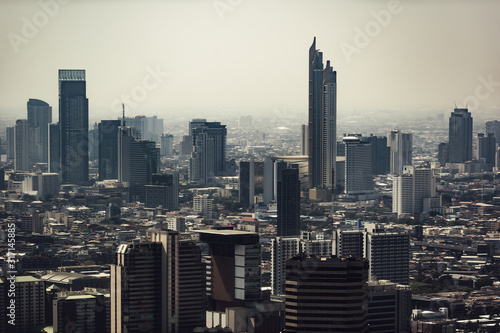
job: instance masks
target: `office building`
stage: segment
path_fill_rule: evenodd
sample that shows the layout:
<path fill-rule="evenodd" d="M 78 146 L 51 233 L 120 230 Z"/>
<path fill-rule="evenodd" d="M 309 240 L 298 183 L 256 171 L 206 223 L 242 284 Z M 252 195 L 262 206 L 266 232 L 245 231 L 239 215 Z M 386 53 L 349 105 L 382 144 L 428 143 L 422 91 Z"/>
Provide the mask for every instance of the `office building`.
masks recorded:
<path fill-rule="evenodd" d="M 197 195 L 193 197 L 193 211 L 197 212 L 198 213 L 204 217 L 209 219 L 213 218 L 213 199 L 209 198 L 209 194 L 205 194 L 201 195 Z"/>
<path fill-rule="evenodd" d="M 244 301 L 253 301 L 261 299 L 261 251 L 259 241 L 259 237 L 257 233 L 246 232 L 233 230 L 198 230 L 200 236 L 200 240 L 208 244 L 210 253 L 210 270 L 209 274 L 211 283 L 210 285 L 209 306 L 210 310 L 221 312 L 230 307 L 236 307 L 242 305 Z"/>
<path fill-rule="evenodd" d="M 42 173 L 38 175 L 38 189 L 37 198 L 44 200 L 51 196 L 55 196 L 59 194 L 60 186 L 60 181 L 59 174 L 55 173 Z"/>
<path fill-rule="evenodd" d="M 239 202 L 250 208 L 253 207 L 256 202 L 256 196 L 260 197 L 263 202 L 265 202 L 264 193 L 266 182 L 270 181 L 272 185 L 272 179 L 267 180 L 265 177 L 265 162 L 256 162 L 252 159 L 249 161 L 240 161 L 239 169 Z"/>
<path fill-rule="evenodd" d="M 21 333 L 30 332 L 38 326 L 45 324 L 45 291 L 44 284 L 40 279 L 30 276 L 15 276 L 15 294 L 12 298 L 8 297 L 8 291 L 12 282 L 5 277 L 0 277 L 0 301 L 3 299 L 3 303 L 0 303 L 2 309 L 0 312 L 3 316 L 0 322 L 0 328 L 3 328 L 2 332 L 11 333 Z M 10 325 L 5 322 L 11 319 L 6 316 L 6 310 L 10 311 L 8 308 L 10 299 L 15 301 L 15 325 Z"/>
<path fill-rule="evenodd" d="M 30 147 L 32 138 L 30 136 L 30 128 L 27 120 L 17 120 L 14 129 L 14 169 L 18 171 L 30 171 L 32 165 L 31 152 L 31 147 Z"/>
<path fill-rule="evenodd" d="M 6 130 L 6 156 L 7 160 L 14 160 L 15 142 L 14 127 L 7 127 Z"/>
<path fill-rule="evenodd" d="M 36 163 L 48 163 L 48 147 L 49 143 L 48 128 L 49 124 L 52 123 L 52 107 L 47 103 L 41 100 L 35 99 L 30 99 L 27 103 L 27 111 L 28 123 L 31 129 L 32 136 L 31 141 L 32 161 Z"/>
<path fill-rule="evenodd" d="M 226 140 L 227 132 L 226 125 L 221 125 L 220 122 L 208 122 L 203 119 L 196 119 L 189 123 L 192 143 L 192 151 L 190 161 L 190 181 L 195 184 L 202 185 L 213 183 L 215 176 L 223 176 L 225 171 L 226 155 Z"/>
<path fill-rule="evenodd" d="M 337 229 L 334 235 L 334 250 L 333 254 L 337 255 L 339 257 L 350 257 L 361 258 L 365 257 L 364 252 L 364 242 L 365 234 L 363 230 L 359 229 L 345 230 L 341 229 Z"/>
<path fill-rule="evenodd" d="M 447 143 L 439 143 L 438 148 L 438 155 L 437 157 L 440 164 L 440 166 L 445 166 L 447 162 L 448 164 L 449 162 L 449 144 Z"/>
<path fill-rule="evenodd" d="M 412 309 L 411 294 L 410 286 L 398 285 L 389 281 L 380 280 L 382 281 L 369 281 L 367 284 L 368 298 L 368 322 L 371 332 L 404 333 L 411 333 L 410 319 Z"/>
<path fill-rule="evenodd" d="M 278 171 L 277 178 L 277 236 L 298 236 L 300 233 L 300 193 L 299 170 L 295 168 L 291 169 L 285 169 Z"/>
<path fill-rule="evenodd" d="M 449 163 L 460 163 L 472 160 L 472 147 L 473 125 L 473 119 L 470 112 L 466 109 L 455 108 L 449 119 Z"/>
<path fill-rule="evenodd" d="M 89 177 L 89 148 L 88 143 L 89 117 L 88 100 L 86 96 L 86 87 L 85 70 L 59 70 L 59 115 L 60 137 L 60 153 L 61 177 L 62 183 L 67 183 L 83 185 L 88 183 Z"/>
<path fill-rule="evenodd" d="M 478 133 L 478 140 L 477 144 L 478 150 L 478 158 L 484 165 L 484 169 L 490 172 L 495 165 L 496 143 L 496 139 L 493 133 L 487 133 L 486 135 L 483 133 Z"/>
<path fill-rule="evenodd" d="M 156 117 L 158 116 L 147 117 L 144 115 L 137 115 L 134 117 L 125 117 L 124 121 L 127 126 L 135 127 L 138 131 L 137 138 L 143 140 L 154 141 L 160 143 L 160 140 L 163 133 L 163 119 Z"/>
<path fill-rule="evenodd" d="M 371 135 L 367 137 L 363 137 L 363 141 L 371 143 L 372 153 L 372 175 L 384 175 L 390 173 L 390 149 L 387 145 L 387 137 L 379 137 Z"/>
<path fill-rule="evenodd" d="M 99 133 L 98 124 L 94 122 L 93 128 L 89 130 L 88 137 L 89 155 L 89 159 L 90 161 L 94 161 L 99 159 Z"/>
<path fill-rule="evenodd" d="M 61 168 L 60 159 L 60 128 L 59 123 L 48 124 L 49 128 L 48 133 L 49 138 L 48 159 L 48 171 L 52 173 L 60 173 Z"/>
<path fill-rule="evenodd" d="M 334 187 L 336 160 L 336 106 L 337 102 L 336 89 L 336 71 L 332 70 L 329 60 L 324 68 L 323 65 L 322 52 L 316 49 L 316 38 L 315 38 L 309 50 L 309 92 L 308 103 L 309 107 L 308 116 L 308 146 L 307 150 L 309 158 L 309 187 Z"/>
<path fill-rule="evenodd" d="M 154 141 L 140 140 L 135 139 L 137 134 L 134 127 L 126 126 L 121 126 L 119 130 L 118 143 L 118 180 L 126 186 L 131 187 L 150 184 L 152 180 L 152 175 L 158 172 L 159 168 L 159 151 Z"/>
<path fill-rule="evenodd" d="M 162 285 L 163 272 L 162 251 L 162 244 L 158 242 L 143 242 L 135 241 L 128 244 L 121 244 L 118 248 L 116 265 L 111 265 L 111 332 L 115 333 L 148 331 L 161 332 L 163 327 L 163 321 L 167 319 L 163 312 L 162 304 L 163 300 Z"/>
<path fill-rule="evenodd" d="M 118 179 L 118 146 L 119 128 L 121 124 L 121 120 L 102 120 L 98 126 L 98 142 L 99 176 L 99 180 L 112 179 Z"/>
<path fill-rule="evenodd" d="M 302 124 L 301 127 L 301 155 L 306 156 L 308 156 L 308 139 L 309 135 L 308 130 L 308 125 L 306 124 Z"/>
<path fill-rule="evenodd" d="M 281 295 L 285 293 L 286 269 L 286 261 L 291 258 L 299 254 L 301 249 L 301 240 L 298 236 L 292 237 L 288 236 L 280 237 L 279 236 L 271 240 L 271 286 L 273 295 Z"/>
<path fill-rule="evenodd" d="M 393 182 L 393 212 L 398 213 L 398 216 L 405 214 L 412 214 L 424 212 L 424 198 L 432 198 L 436 195 L 435 191 L 436 187 L 435 183 L 435 179 L 432 175 L 431 169 L 420 168 L 416 168 L 413 166 L 405 166 L 401 175 L 394 177 Z"/>
<path fill-rule="evenodd" d="M 351 258 L 304 256 L 297 256 L 288 260 L 286 266 L 286 311 L 285 322 L 286 332 L 368 332 L 368 299 L 366 291 L 366 283 L 368 276 L 368 263 L 365 259 Z"/>
<path fill-rule="evenodd" d="M 53 325 L 54 333 L 66 333 L 70 326 L 74 331 L 90 333 L 110 332 L 110 295 L 90 291 L 87 293 L 69 293 L 60 297 L 56 297 L 53 301 Z"/>
<path fill-rule="evenodd" d="M 371 158 L 372 148 L 370 143 L 362 141 L 359 137 L 354 137 L 350 136 L 343 139 L 345 146 L 345 193 L 352 195 L 372 193 L 374 190 L 372 170 L 372 160 Z"/>
<path fill-rule="evenodd" d="M 173 135 L 171 134 L 162 134 L 161 139 L 161 156 L 171 157 L 174 155 L 173 150 Z"/>
<path fill-rule="evenodd" d="M 175 211 L 179 209 L 179 205 L 178 201 L 179 193 L 178 187 L 179 181 L 178 172 L 174 172 L 170 174 L 152 174 L 152 185 L 145 185 L 145 206 L 149 208 L 156 208 L 161 206 L 168 211 Z"/>
<path fill-rule="evenodd" d="M 393 130 L 389 135 L 387 139 L 387 144 L 390 149 L 390 173 L 396 175 L 402 173 L 404 165 L 412 165 L 412 133 L 404 133 L 397 130 Z"/>
<path fill-rule="evenodd" d="M 497 143 L 500 143 L 500 121 L 496 120 L 492 120 L 494 121 L 490 121 L 486 122 L 485 126 L 486 134 L 493 134 L 493 135 L 495 138 Z"/>
<path fill-rule="evenodd" d="M 394 232 L 385 230 L 381 224 L 365 224 L 365 243 L 364 256 L 369 262 L 369 281 L 380 280 L 388 280 L 392 282 L 407 285 L 409 284 L 409 261 L 410 257 L 409 246 L 409 235 L 405 233 Z"/>

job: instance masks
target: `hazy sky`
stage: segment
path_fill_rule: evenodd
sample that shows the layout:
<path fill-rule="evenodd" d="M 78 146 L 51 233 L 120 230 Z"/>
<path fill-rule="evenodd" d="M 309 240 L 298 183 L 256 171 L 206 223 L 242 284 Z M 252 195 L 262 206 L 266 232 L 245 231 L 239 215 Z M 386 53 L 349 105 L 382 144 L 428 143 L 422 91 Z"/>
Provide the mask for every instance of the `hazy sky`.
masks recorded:
<path fill-rule="evenodd" d="M 213 112 L 232 114 L 267 113 L 277 109 L 292 113 L 307 113 L 308 49 L 316 35 L 317 46 L 337 71 L 339 116 L 354 111 L 398 110 L 405 111 L 451 111 L 455 102 L 460 106 L 467 102 L 476 113 L 500 109 L 500 1 L 422 0 L 381 1 L 375 0 L 285 0 L 146 0 L 71 0 L 0 0 L 1 53 L 0 70 L 0 111 L 3 116 L 26 117 L 26 103 L 29 98 L 43 99 L 52 105 L 56 120 L 58 110 L 57 69 L 86 69 L 91 118 L 114 118 L 121 112 L 119 106 L 123 100 L 129 105 L 127 113 L 173 117 L 180 115 Z"/>

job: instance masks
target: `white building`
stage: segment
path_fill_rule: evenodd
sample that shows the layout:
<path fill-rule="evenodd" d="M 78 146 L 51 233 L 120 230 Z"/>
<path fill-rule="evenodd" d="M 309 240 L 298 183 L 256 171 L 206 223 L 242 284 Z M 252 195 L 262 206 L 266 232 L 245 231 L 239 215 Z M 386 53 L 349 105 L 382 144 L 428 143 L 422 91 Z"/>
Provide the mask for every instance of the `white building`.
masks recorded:
<path fill-rule="evenodd" d="M 390 133 L 387 140 L 387 144 L 390 149 L 390 170 L 391 174 L 400 174 L 403 170 L 404 165 L 412 165 L 412 133 L 403 133 L 398 130 L 395 130 Z"/>
<path fill-rule="evenodd" d="M 432 175 L 431 169 L 418 169 L 413 166 L 405 166 L 401 175 L 394 177 L 393 184 L 393 212 L 399 213 L 397 215 L 420 213 L 424 211 L 424 199 L 435 197 L 435 179 Z"/>
<path fill-rule="evenodd" d="M 193 211 L 197 212 L 204 216 L 206 218 L 212 218 L 213 216 L 213 200 L 209 198 L 208 194 L 203 194 L 205 195 L 196 195 L 193 199 Z"/>

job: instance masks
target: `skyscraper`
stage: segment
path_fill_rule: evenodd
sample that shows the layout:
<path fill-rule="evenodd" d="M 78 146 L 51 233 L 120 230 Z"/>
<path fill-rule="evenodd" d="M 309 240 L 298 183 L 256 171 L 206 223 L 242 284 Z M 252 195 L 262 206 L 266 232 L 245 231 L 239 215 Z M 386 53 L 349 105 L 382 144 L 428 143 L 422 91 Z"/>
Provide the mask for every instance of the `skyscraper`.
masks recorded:
<path fill-rule="evenodd" d="M 294 333 L 305 332 L 368 332 L 368 299 L 366 291 L 366 283 L 368 275 L 368 260 L 357 258 L 338 258 L 334 256 L 327 257 L 305 256 L 297 256 L 288 260 L 286 266 L 286 317 L 285 321 L 286 331 Z"/>
<path fill-rule="evenodd" d="M 411 214 L 424 212 L 423 211 L 424 204 L 423 203 L 425 198 L 430 198 L 435 196 L 435 180 L 430 169 L 420 168 L 416 168 L 412 166 L 405 166 L 401 175 L 394 177 L 393 182 L 393 212 L 397 212 L 398 216 L 402 214 Z"/>
<path fill-rule="evenodd" d="M 333 71 L 328 60 L 325 68 L 323 68 L 322 52 L 316 49 L 316 38 L 315 38 L 309 50 L 309 85 L 308 136 L 308 146 L 307 150 L 309 157 L 309 187 L 323 186 L 328 187 L 334 187 L 335 178 L 336 152 L 336 71 Z"/>
<path fill-rule="evenodd" d="M 7 160 L 13 160 L 14 158 L 14 149 L 15 145 L 14 143 L 15 139 L 14 132 L 14 127 L 7 127 L 6 130 L 6 156 Z"/>
<path fill-rule="evenodd" d="M 190 132 L 192 135 L 192 140 L 193 148 L 190 161 L 190 181 L 195 184 L 202 185 L 208 184 L 213 182 L 215 176 L 220 176 L 224 175 L 226 154 L 226 136 L 227 134 L 226 125 L 223 125 L 219 122 L 207 122 L 203 119 L 195 119 L 190 124 Z"/>
<path fill-rule="evenodd" d="M 363 141 L 358 137 L 344 137 L 345 149 L 345 194 L 361 194 L 372 193 L 374 188 L 373 187 L 372 162 L 371 155 L 372 151 L 371 144 Z"/>
<path fill-rule="evenodd" d="M 493 134 L 496 139 L 496 143 L 500 143 L 500 121 L 496 120 L 492 120 L 494 121 L 490 121 L 486 122 L 485 127 L 487 135 L 488 134 Z"/>
<path fill-rule="evenodd" d="M 282 170 L 278 173 L 277 190 L 277 236 L 298 236 L 300 233 L 300 188 L 299 173 L 298 169 L 294 168 L 292 169 L 286 169 Z"/>
<path fill-rule="evenodd" d="M 162 134 L 161 137 L 161 156 L 165 156 L 169 157 L 173 156 L 173 135 L 171 134 Z"/>
<path fill-rule="evenodd" d="M 372 151 L 372 171 L 373 175 L 382 175 L 390 173 L 390 149 L 387 145 L 387 137 L 379 137 L 371 135 L 368 137 L 363 137 L 363 141 L 371 143 Z"/>
<path fill-rule="evenodd" d="M 112 179 L 118 179 L 118 139 L 120 120 L 102 120 L 98 126 L 98 133 L 99 151 L 98 155 L 99 159 L 99 180 Z"/>
<path fill-rule="evenodd" d="M 49 162 L 48 168 L 49 172 L 56 173 L 60 173 L 61 168 L 60 157 L 60 128 L 59 123 L 48 124 L 49 128 L 48 137 L 49 137 L 48 160 L 48 164 Z"/>
<path fill-rule="evenodd" d="M 491 171 L 495 165 L 496 143 L 496 139 L 493 133 L 487 133 L 486 135 L 483 133 L 478 133 L 478 159 L 483 161 L 485 170 Z"/>
<path fill-rule="evenodd" d="M 59 70 L 59 113 L 60 135 L 60 147 L 61 178 L 63 183 L 86 184 L 89 178 L 89 154 L 88 139 L 89 121 L 88 100 L 86 96 L 86 91 L 85 70 Z"/>
<path fill-rule="evenodd" d="M 412 165 L 412 133 L 403 133 L 398 130 L 394 130 L 396 131 L 391 131 L 387 140 L 387 144 L 390 149 L 390 173 L 396 175 L 402 172 L 404 165 Z"/>
<path fill-rule="evenodd" d="M 449 163 L 459 163 L 472 160 L 472 147 L 473 125 L 473 119 L 470 112 L 466 109 L 455 108 L 451 114 L 449 120 Z"/>
<path fill-rule="evenodd" d="M 30 146 L 32 138 L 30 136 L 30 128 L 27 120 L 21 119 L 17 120 L 14 129 L 14 169 L 21 171 L 30 171 L 32 164 L 31 154 L 32 150 Z"/>
<path fill-rule="evenodd" d="M 52 120 L 52 107 L 44 101 L 36 99 L 30 99 L 27 103 L 27 111 L 28 123 L 32 131 L 32 158 L 33 162 L 37 162 L 48 163 L 48 127 Z"/>

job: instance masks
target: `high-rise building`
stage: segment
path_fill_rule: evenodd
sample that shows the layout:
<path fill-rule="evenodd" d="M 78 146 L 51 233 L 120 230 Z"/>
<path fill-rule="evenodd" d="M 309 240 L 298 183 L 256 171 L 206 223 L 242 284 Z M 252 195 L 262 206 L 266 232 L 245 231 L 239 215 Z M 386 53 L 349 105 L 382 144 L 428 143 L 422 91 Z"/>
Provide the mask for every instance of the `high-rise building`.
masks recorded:
<path fill-rule="evenodd" d="M 435 197 L 435 179 L 432 175 L 431 169 L 421 168 L 416 168 L 413 166 L 405 166 L 401 175 L 394 177 L 393 182 L 393 212 L 397 212 L 398 216 L 404 214 L 409 214 L 420 213 L 424 211 L 424 199 Z"/>
<path fill-rule="evenodd" d="M 271 281 L 272 294 L 277 295 L 285 294 L 286 268 L 286 261 L 300 253 L 301 245 L 301 240 L 298 236 L 294 237 L 287 236 L 283 237 L 277 237 L 271 240 Z"/>
<path fill-rule="evenodd" d="M 14 158 L 15 145 L 14 142 L 15 142 L 14 127 L 7 127 L 6 130 L 6 156 L 7 160 L 13 160 Z"/>
<path fill-rule="evenodd" d="M 308 139 L 308 146 L 307 150 L 309 158 L 309 187 L 334 187 L 336 160 L 336 106 L 337 102 L 336 93 L 336 71 L 333 71 L 328 60 L 324 69 L 323 65 L 322 52 L 316 49 L 316 38 L 315 38 L 309 50 L 309 82 Z"/>
<path fill-rule="evenodd" d="M 301 155 L 306 156 L 308 156 L 308 136 L 309 138 L 308 129 L 308 125 L 306 124 L 302 124 L 301 127 Z"/>
<path fill-rule="evenodd" d="M 121 120 L 102 120 L 98 126 L 98 138 L 99 146 L 98 150 L 99 166 L 99 180 L 112 179 L 118 179 L 118 142 L 119 128 L 121 124 Z"/>
<path fill-rule="evenodd" d="M 35 99 L 30 99 L 27 103 L 27 111 L 28 123 L 32 131 L 32 145 L 31 149 L 32 153 L 32 161 L 36 163 L 38 162 L 47 163 L 48 161 L 48 146 L 49 144 L 48 127 L 52 120 L 52 107 L 47 103 L 41 100 Z"/>
<path fill-rule="evenodd" d="M 86 184 L 89 179 L 89 148 L 88 144 L 89 118 L 88 100 L 86 96 L 86 87 L 85 70 L 59 70 L 59 113 L 60 135 L 60 151 L 61 179 L 63 183 Z"/>
<path fill-rule="evenodd" d="M 393 130 L 395 131 L 391 131 L 387 140 L 387 144 L 390 149 L 390 173 L 396 175 L 402 172 L 404 165 L 412 165 L 412 133 L 404 133 L 398 130 Z"/>
<path fill-rule="evenodd" d="M 213 199 L 209 198 L 209 194 L 204 194 L 202 195 L 197 195 L 193 197 L 193 211 L 200 213 L 203 216 L 210 219 L 213 217 Z"/>
<path fill-rule="evenodd" d="M 190 181 L 195 184 L 202 185 L 208 184 L 213 182 L 215 176 L 224 176 L 226 155 L 226 138 L 227 132 L 226 125 L 223 125 L 219 122 L 208 122 L 203 119 L 194 119 L 190 124 L 190 131 L 192 138 L 193 149 L 191 154 L 190 165 Z"/>
<path fill-rule="evenodd" d="M 390 173 L 390 149 L 387 145 L 387 137 L 379 137 L 371 135 L 368 137 L 363 137 L 363 141 L 371 143 L 372 151 L 372 175 L 382 175 Z"/>
<path fill-rule="evenodd" d="M 169 174 L 152 174 L 152 185 L 145 185 L 145 206 L 148 208 L 156 208 L 160 206 L 169 211 L 175 211 L 179 209 L 178 199 L 179 193 L 178 187 L 179 179 L 177 171 Z"/>
<path fill-rule="evenodd" d="M 337 229 L 334 235 L 335 250 L 334 254 L 340 257 L 350 257 L 361 258 L 365 257 L 364 252 L 364 240 L 365 236 L 364 231 L 359 229 L 347 230 Z"/>
<path fill-rule="evenodd" d="M 99 156 L 99 135 L 98 124 L 94 122 L 93 128 L 89 130 L 88 138 L 89 154 L 89 160 L 92 161 L 98 160 Z"/>
<path fill-rule="evenodd" d="M 131 187 L 139 185 L 145 185 L 151 183 L 152 175 L 158 172 L 159 168 L 159 149 L 154 141 L 142 140 L 137 140 L 135 136 L 136 134 L 134 127 L 126 126 L 121 126 L 119 130 L 118 143 L 118 180 L 127 186 Z"/>
<path fill-rule="evenodd" d="M 438 155 L 437 157 L 439 162 L 441 166 L 445 166 L 449 161 L 449 143 L 439 143 L 438 148 Z"/>
<path fill-rule="evenodd" d="M 409 249 L 410 243 L 408 234 L 404 233 L 389 231 L 385 230 L 382 225 L 376 224 L 365 224 L 365 245 L 364 256 L 369 262 L 369 281 L 380 280 L 388 280 L 392 282 L 407 285 L 409 284 L 409 265 L 410 253 Z"/>
<path fill-rule="evenodd" d="M 16 276 L 11 280 L 4 277 L 0 277 L 0 304 L 2 309 L 0 312 L 3 315 L 0 321 L 0 328 L 3 328 L 2 332 L 11 333 L 19 333 L 32 332 L 37 326 L 45 324 L 45 289 L 43 281 L 37 278 L 30 276 Z M 7 315 L 11 310 L 11 301 L 14 301 L 15 325 L 11 325 L 6 322 L 11 319 Z M 8 290 L 15 290 L 12 297 L 8 297 Z M 15 287 L 10 285 L 15 283 Z"/>
<path fill-rule="evenodd" d="M 472 155 L 473 119 L 470 112 L 466 109 L 455 108 L 449 119 L 449 163 L 459 163 L 472 160 L 473 156 Z"/>
<path fill-rule="evenodd" d="M 409 286 L 400 285 L 387 281 L 382 280 L 380 281 L 368 281 L 368 321 L 370 328 L 370 332 L 405 333 L 411 333 L 410 321 L 412 305 L 411 302 L 411 291 Z"/>
<path fill-rule="evenodd" d="M 299 170 L 295 168 L 291 169 L 286 169 L 282 170 L 278 173 L 277 186 L 277 236 L 298 236 L 300 233 L 300 191 Z"/>
<path fill-rule="evenodd" d="M 199 230 L 200 240 L 208 244 L 210 252 L 210 282 L 209 309 L 216 311 L 225 311 L 226 308 L 231 307 L 240 306 L 243 301 L 253 301 L 261 299 L 261 253 L 258 234 L 254 233 L 232 230 Z"/>
<path fill-rule="evenodd" d="M 27 120 L 17 120 L 14 129 L 14 169 L 20 171 L 30 171 L 32 165 L 31 152 L 31 147 L 30 147 L 32 138 L 30 136 L 30 128 Z"/>
<path fill-rule="evenodd" d="M 158 116 L 147 117 L 144 115 L 137 115 L 134 117 L 125 117 L 124 120 L 126 125 L 131 126 L 136 128 L 138 132 L 137 137 L 139 139 L 153 141 L 160 143 L 161 136 L 163 133 L 163 119 L 156 117 Z"/>
<path fill-rule="evenodd" d="M 48 171 L 52 173 L 60 173 L 61 168 L 60 157 L 60 128 L 59 123 L 48 124 L 49 128 L 48 133 L 49 138 L 48 159 Z"/>
<path fill-rule="evenodd" d="M 372 160 L 371 158 L 372 148 L 370 143 L 362 141 L 359 137 L 345 137 L 343 140 L 345 144 L 345 193 L 351 195 L 372 193 L 374 189 L 372 170 Z"/>
<path fill-rule="evenodd" d="M 254 204 L 255 186 L 254 169 L 255 163 L 253 159 L 249 161 L 240 161 L 239 166 L 239 202 L 248 207 L 252 208 Z"/>
<path fill-rule="evenodd" d="M 60 187 L 60 183 L 59 174 L 55 173 L 42 173 L 38 175 L 38 189 L 37 198 L 44 200 L 49 196 L 56 196 L 59 192 Z"/>
<path fill-rule="evenodd" d="M 483 161 L 485 170 L 491 171 L 495 165 L 496 143 L 496 139 L 493 133 L 487 133 L 486 135 L 483 133 L 478 133 L 478 159 Z"/>
<path fill-rule="evenodd" d="M 297 256 L 288 260 L 286 266 L 286 315 L 285 322 L 286 332 L 361 332 L 368 332 L 368 297 L 366 291 L 366 283 L 368 275 L 368 263 L 365 259 L 309 256 Z"/>
<path fill-rule="evenodd" d="M 488 134 L 492 133 L 495 138 L 497 143 L 500 143 L 500 121 L 496 120 L 492 120 L 494 121 L 490 121 L 486 122 L 485 127 L 486 133 Z"/>
<path fill-rule="evenodd" d="M 161 139 L 161 156 L 173 157 L 173 135 L 171 134 L 162 134 Z"/>

